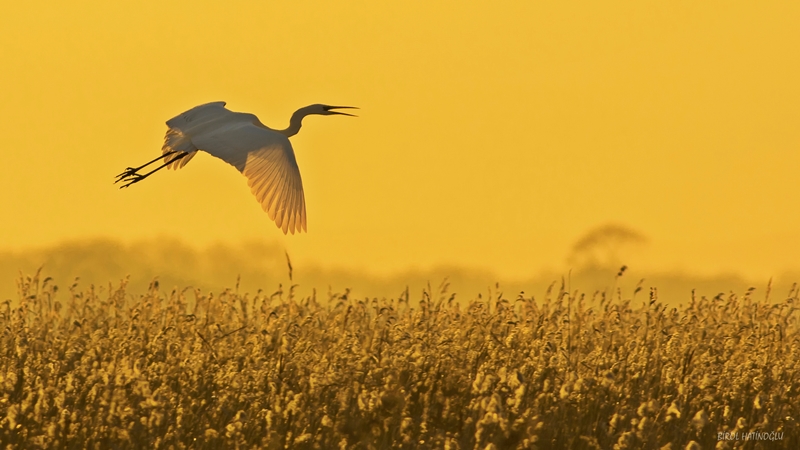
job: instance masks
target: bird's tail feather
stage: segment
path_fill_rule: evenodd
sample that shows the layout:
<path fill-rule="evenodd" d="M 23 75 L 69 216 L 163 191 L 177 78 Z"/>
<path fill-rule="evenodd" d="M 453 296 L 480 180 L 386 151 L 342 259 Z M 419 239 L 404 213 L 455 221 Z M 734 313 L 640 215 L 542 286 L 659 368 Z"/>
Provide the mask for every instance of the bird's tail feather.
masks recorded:
<path fill-rule="evenodd" d="M 170 128 L 167 133 L 164 140 L 164 144 L 162 148 L 162 155 L 174 151 L 180 152 L 166 158 L 165 162 L 172 162 L 166 167 L 176 170 L 186 165 L 194 156 L 198 149 L 194 146 L 189 138 L 182 133 L 178 128 Z M 187 156 L 179 157 L 184 153 L 188 153 Z"/>

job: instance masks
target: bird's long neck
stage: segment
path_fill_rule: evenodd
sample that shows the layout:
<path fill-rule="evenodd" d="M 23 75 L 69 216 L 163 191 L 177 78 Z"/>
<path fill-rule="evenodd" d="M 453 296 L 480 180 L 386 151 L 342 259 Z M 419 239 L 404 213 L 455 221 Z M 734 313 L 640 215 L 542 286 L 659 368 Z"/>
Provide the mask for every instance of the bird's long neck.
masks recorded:
<path fill-rule="evenodd" d="M 304 117 L 311 113 L 307 110 L 311 107 L 304 107 L 299 109 L 291 116 L 290 123 L 289 127 L 283 130 L 276 130 L 280 133 L 288 137 L 293 136 L 298 133 L 302 125 L 302 121 Z"/>

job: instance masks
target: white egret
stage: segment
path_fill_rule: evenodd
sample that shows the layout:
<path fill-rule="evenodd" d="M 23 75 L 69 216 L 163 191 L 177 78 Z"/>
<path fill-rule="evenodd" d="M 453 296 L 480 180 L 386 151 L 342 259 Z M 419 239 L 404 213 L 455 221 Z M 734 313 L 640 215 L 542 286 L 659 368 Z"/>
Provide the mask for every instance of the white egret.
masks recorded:
<path fill-rule="evenodd" d="M 139 167 L 129 167 L 117 177 L 116 182 L 124 182 L 121 188 L 127 187 L 144 179 L 165 167 L 177 169 L 186 165 L 200 149 L 232 165 L 247 178 L 249 187 L 264 210 L 284 233 L 306 231 L 306 215 L 303 189 L 300 173 L 292 147 L 288 138 L 296 134 L 301 127 L 303 118 L 308 115 L 351 115 L 334 109 L 358 109 L 354 107 L 315 104 L 298 109 L 291 117 L 289 127 L 283 130 L 274 130 L 264 126 L 254 114 L 233 112 L 225 108 L 226 102 L 212 102 L 195 107 L 167 121 L 168 130 L 166 134 L 161 156 Z M 140 175 L 139 170 L 163 159 L 164 164 L 149 172 Z"/>

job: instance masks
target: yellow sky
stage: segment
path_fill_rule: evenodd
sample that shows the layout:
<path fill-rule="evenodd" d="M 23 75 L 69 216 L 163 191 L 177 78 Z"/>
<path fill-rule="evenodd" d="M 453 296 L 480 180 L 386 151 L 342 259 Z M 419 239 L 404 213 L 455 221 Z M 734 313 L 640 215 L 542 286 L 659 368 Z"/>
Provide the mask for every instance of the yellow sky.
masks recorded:
<path fill-rule="evenodd" d="M 6 2 L 0 19 L 0 212 L 0 249 L 19 249 L 96 236 L 133 240 L 175 235 L 200 246 L 256 238 L 285 245 L 295 262 L 387 272 L 447 263 L 486 268 L 508 276 L 522 276 L 545 267 L 562 268 L 571 245 L 591 229 L 611 222 L 626 225 L 650 238 L 637 263 L 655 269 L 681 268 L 701 272 L 737 271 L 759 277 L 800 266 L 800 190 L 797 179 L 800 162 L 800 2 L 770 2 L 563 2 L 454 2 L 211 2 L 195 0 L 141 6 L 140 2 Z M 199 103 L 226 100 L 230 109 L 255 113 L 268 126 L 284 128 L 293 110 L 314 102 L 360 106 L 359 118 L 311 116 L 292 140 L 305 185 L 309 234 L 284 236 L 262 211 L 238 171 L 204 154 L 178 172 L 161 173 L 122 192 L 112 184 L 115 174 L 159 155 L 167 119 Z"/>

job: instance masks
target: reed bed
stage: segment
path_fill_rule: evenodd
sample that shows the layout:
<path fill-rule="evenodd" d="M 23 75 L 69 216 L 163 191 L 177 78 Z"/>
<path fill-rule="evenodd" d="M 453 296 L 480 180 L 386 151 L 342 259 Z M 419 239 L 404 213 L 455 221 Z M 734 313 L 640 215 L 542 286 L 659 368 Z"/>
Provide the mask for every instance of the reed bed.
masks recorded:
<path fill-rule="evenodd" d="M 425 290 L 417 300 L 406 292 L 394 299 L 358 299 L 345 292 L 296 299 L 291 288 L 271 293 L 241 294 L 235 289 L 213 294 L 188 289 L 163 292 L 155 281 L 146 293 L 128 294 L 125 281 L 105 289 L 71 287 L 66 293 L 38 275 L 19 278 L 20 302 L 4 302 L 0 311 L 0 440 L 5 448 L 379 449 L 388 448 L 485 449 L 568 448 L 591 449 L 800 448 L 800 380 L 797 376 L 800 347 L 797 318 L 798 289 L 776 302 L 751 291 L 708 298 L 688 298 L 684 307 L 669 307 L 659 299 L 657 291 L 584 295 L 556 285 L 539 299 L 523 295 L 506 297 L 499 289 L 463 304 L 443 287 Z"/>

